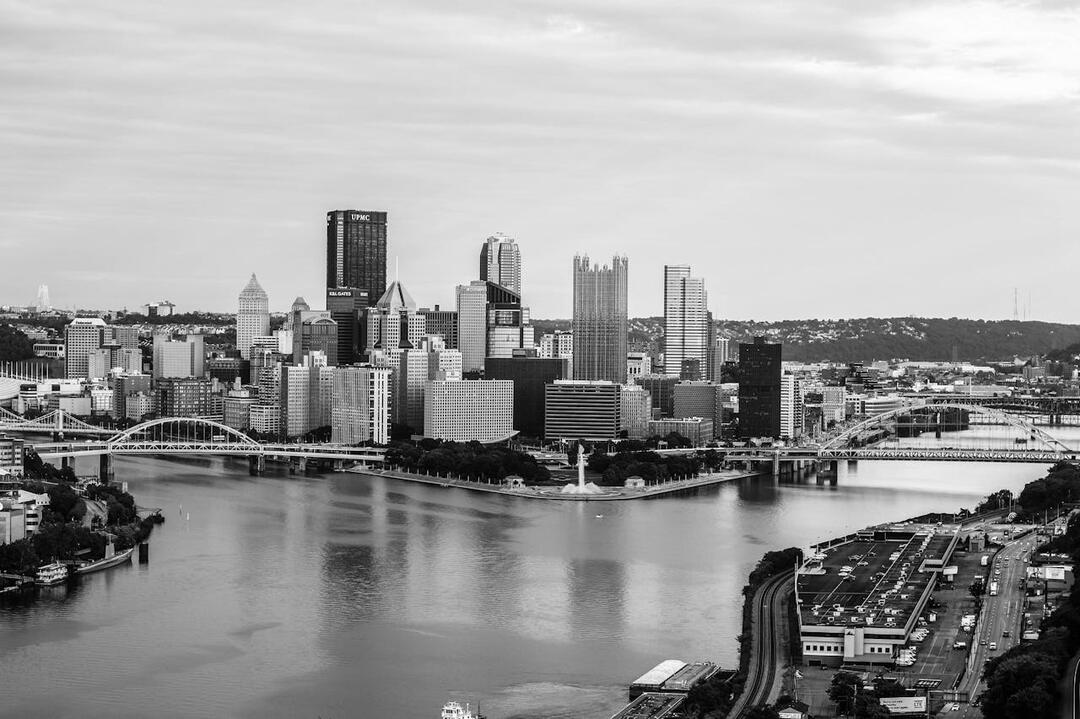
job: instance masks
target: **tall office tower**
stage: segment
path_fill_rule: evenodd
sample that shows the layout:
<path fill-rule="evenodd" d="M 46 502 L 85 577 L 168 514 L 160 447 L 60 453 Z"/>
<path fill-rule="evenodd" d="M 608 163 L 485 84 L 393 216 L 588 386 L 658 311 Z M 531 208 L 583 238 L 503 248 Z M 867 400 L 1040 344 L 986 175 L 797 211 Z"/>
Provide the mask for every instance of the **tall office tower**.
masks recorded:
<path fill-rule="evenodd" d="M 237 347 L 242 358 L 248 359 L 250 355 L 250 350 L 254 337 L 270 335 L 270 322 L 268 296 L 256 279 L 255 273 L 251 275 L 251 279 L 239 295 L 239 306 L 236 323 L 236 338 Z"/>
<path fill-rule="evenodd" d="M 345 365 L 360 362 L 366 345 L 363 337 L 364 323 L 364 310 L 369 304 L 367 291 L 359 288 L 327 288 L 326 306 L 331 318 L 336 322 L 337 341 L 336 360 L 335 364 Z"/>
<path fill-rule="evenodd" d="M 418 314 L 424 316 L 427 335 L 438 335 L 442 337 L 447 349 L 458 349 L 458 314 L 456 310 L 441 310 L 437 303 L 433 309 L 424 308 L 418 309 Z"/>
<path fill-rule="evenodd" d="M 326 357 L 326 363 L 332 366 L 338 364 L 338 328 L 329 311 L 312 311 L 302 297 L 297 297 L 290 310 L 292 333 L 292 355 L 294 364 L 302 364 L 304 357 L 319 351 Z"/>
<path fill-rule="evenodd" d="M 782 348 L 780 344 L 766 343 L 763 337 L 755 337 L 753 343 L 739 343 L 739 429 L 741 438 L 779 438 L 781 431 L 780 421 L 782 357 Z"/>
<path fill-rule="evenodd" d="M 374 306 L 366 309 L 366 354 L 374 363 L 373 353 L 391 353 L 395 350 L 419 347 L 425 334 L 425 318 L 417 312 L 416 303 L 400 282 L 395 281 L 383 293 Z"/>
<path fill-rule="evenodd" d="M 514 240 L 500 233 L 497 233 L 487 239 L 482 247 L 480 255 L 480 279 L 498 284 L 512 291 L 520 297 L 522 293 L 521 286 L 521 259 L 519 247 Z"/>
<path fill-rule="evenodd" d="M 143 374 L 118 375 L 114 383 L 114 396 L 113 405 L 115 416 L 120 417 L 129 417 L 134 414 L 133 419 L 140 420 L 145 412 L 138 399 L 132 402 L 131 397 L 149 398 L 152 392 L 151 387 L 151 376 Z"/>
<path fill-rule="evenodd" d="M 780 399 L 780 438 L 795 439 L 803 434 L 803 416 L 804 412 L 803 399 L 799 378 L 790 373 L 784 373 L 781 378 Z"/>
<path fill-rule="evenodd" d="M 478 280 L 466 285 L 457 286 L 457 291 L 458 349 L 462 352 L 463 373 L 473 373 L 482 371 L 487 353 L 487 302 L 488 286 L 486 281 Z"/>
<path fill-rule="evenodd" d="M 188 335 L 182 340 L 175 340 L 165 333 L 158 333 L 153 336 L 153 375 L 154 379 L 178 377 L 202 377 L 205 373 L 205 352 L 203 335 L 199 334 Z"/>
<path fill-rule="evenodd" d="M 113 341 L 125 349 L 139 350 L 139 329 L 135 326 L 129 326 L 109 325 L 104 332 L 104 342 Z"/>
<path fill-rule="evenodd" d="M 530 313 L 528 308 L 522 305 L 520 295 L 498 284 L 487 281 L 487 304 L 486 357 L 495 357 L 510 358 L 515 350 L 534 347 L 534 332 L 530 322 Z"/>
<path fill-rule="evenodd" d="M 397 354 L 392 399 L 392 415 L 394 423 L 411 427 L 414 434 L 424 434 L 424 388 L 429 379 L 429 353 L 426 348 L 402 348 Z"/>
<path fill-rule="evenodd" d="M 367 292 L 369 307 L 386 292 L 387 244 L 387 213 L 383 212 L 348 210 L 335 210 L 327 213 L 327 265 L 326 288 L 357 288 Z"/>
<path fill-rule="evenodd" d="M 65 328 L 65 376 L 70 379 L 87 377 L 89 368 L 89 354 L 102 347 L 106 326 L 105 322 L 99 318 L 76 318 Z"/>
<path fill-rule="evenodd" d="M 344 366 L 334 368 L 331 419 L 331 442 L 353 445 L 368 443 L 388 444 L 390 433 L 390 422 L 391 368 L 364 366 Z"/>
<path fill-rule="evenodd" d="M 466 373 L 476 373 L 484 370 L 484 362 L 487 357 L 511 357 L 516 349 L 531 348 L 534 343 L 534 333 L 530 321 L 529 309 L 522 306 L 520 295 L 501 285 L 490 281 L 478 280 L 457 288 L 458 347 L 463 354 L 463 368 Z"/>
<path fill-rule="evenodd" d="M 628 262 L 625 257 L 614 256 L 611 267 L 595 265 L 591 269 L 586 255 L 574 257 L 573 300 L 573 376 L 576 381 L 605 380 L 621 384 L 626 380 L 627 337 L 627 290 Z"/>
<path fill-rule="evenodd" d="M 665 344 L 664 367 L 667 374 L 679 375 L 681 379 L 700 380 L 703 372 L 707 372 L 709 341 L 709 317 L 707 307 L 707 297 L 703 278 L 690 277 L 690 265 L 664 265 L 664 292 Z"/>
<path fill-rule="evenodd" d="M 730 339 L 724 337 L 716 336 L 711 349 L 710 374 L 709 379 L 714 382 L 718 383 L 722 382 L 723 365 L 732 359 L 730 351 Z"/>
<path fill-rule="evenodd" d="M 309 355 L 304 365 L 283 365 L 281 369 L 280 390 L 281 425 L 280 429 L 283 437 L 298 437 L 319 428 L 331 426 L 334 368 L 326 365 L 325 358 L 319 354 Z"/>
<path fill-rule="evenodd" d="M 514 409 L 513 416 L 513 427 L 526 437 L 540 438 L 544 433 L 544 407 L 545 385 L 558 380 L 568 379 L 568 360 L 560 358 L 543 358 L 528 355 L 526 350 L 519 350 L 515 355 L 509 358 L 488 357 L 485 362 L 485 378 L 497 380 L 509 380 L 513 382 Z"/>

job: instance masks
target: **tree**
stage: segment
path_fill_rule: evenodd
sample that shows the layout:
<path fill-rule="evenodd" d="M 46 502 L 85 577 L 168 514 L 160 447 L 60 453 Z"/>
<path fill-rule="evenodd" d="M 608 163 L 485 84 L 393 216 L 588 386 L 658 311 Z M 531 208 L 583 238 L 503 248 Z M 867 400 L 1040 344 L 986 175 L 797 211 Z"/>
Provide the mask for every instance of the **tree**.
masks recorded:
<path fill-rule="evenodd" d="M 837 714 L 850 714 L 854 705 L 854 700 L 860 681 L 858 676 L 849 672 L 841 671 L 834 674 L 826 696 L 837 706 Z"/>
<path fill-rule="evenodd" d="M 748 719 L 779 719 L 779 712 L 774 706 L 762 705 L 756 705 L 747 710 L 743 715 Z"/>
<path fill-rule="evenodd" d="M 0 361 L 4 362 L 28 360 L 34 358 L 33 342 L 20 330 L 9 324 L 0 324 Z"/>

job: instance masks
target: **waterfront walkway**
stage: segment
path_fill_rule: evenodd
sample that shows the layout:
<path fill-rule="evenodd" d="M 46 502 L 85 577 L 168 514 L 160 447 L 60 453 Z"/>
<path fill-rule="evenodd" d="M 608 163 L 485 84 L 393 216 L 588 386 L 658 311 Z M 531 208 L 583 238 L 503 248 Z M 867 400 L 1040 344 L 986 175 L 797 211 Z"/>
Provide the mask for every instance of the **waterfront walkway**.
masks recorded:
<path fill-rule="evenodd" d="M 620 487 L 603 487 L 603 494 L 570 494 L 561 492 L 563 485 L 514 488 L 501 484 L 493 484 L 452 478 L 410 473 L 397 470 L 379 470 L 356 467 L 345 471 L 367 476 L 392 478 L 405 481 L 534 499 L 564 501 L 609 501 L 656 498 L 750 477 L 763 476 L 761 472 L 727 471 L 700 474 L 696 477 L 650 485 L 640 489 Z"/>

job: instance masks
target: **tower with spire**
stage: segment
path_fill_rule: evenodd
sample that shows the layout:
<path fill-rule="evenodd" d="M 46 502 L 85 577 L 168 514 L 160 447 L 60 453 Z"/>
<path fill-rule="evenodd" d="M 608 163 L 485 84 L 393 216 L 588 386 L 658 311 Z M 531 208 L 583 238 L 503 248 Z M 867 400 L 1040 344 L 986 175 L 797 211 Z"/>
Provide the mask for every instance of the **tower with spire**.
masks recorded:
<path fill-rule="evenodd" d="M 240 293 L 236 325 L 236 339 L 237 347 L 242 358 L 250 359 L 250 351 L 255 337 L 270 335 L 270 323 L 268 295 L 261 286 L 253 272 L 249 281 Z"/>

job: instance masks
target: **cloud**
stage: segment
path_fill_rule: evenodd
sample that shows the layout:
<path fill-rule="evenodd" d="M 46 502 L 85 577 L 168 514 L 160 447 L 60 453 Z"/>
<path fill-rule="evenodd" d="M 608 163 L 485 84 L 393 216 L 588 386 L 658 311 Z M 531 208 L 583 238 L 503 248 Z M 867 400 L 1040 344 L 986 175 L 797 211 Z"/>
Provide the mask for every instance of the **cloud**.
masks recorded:
<path fill-rule="evenodd" d="M 525 0 L 500 4 L 422 0 L 367 5 L 321 0 L 299 6 L 280 2 L 70 3 L 0 0 L 0 156 L 0 246 L 9 261 L 32 269 L 10 293 L 17 302 L 44 281 L 82 304 L 138 304 L 138 282 L 94 283 L 95 273 L 153 274 L 145 295 L 166 294 L 183 306 L 226 310 L 253 269 L 283 307 L 296 295 L 321 296 L 323 212 L 336 207 L 383 209 L 391 212 L 391 255 L 401 258 L 402 278 L 421 304 L 452 304 L 453 286 L 472 279 L 479 242 L 497 228 L 519 238 L 526 258 L 526 295 L 537 317 L 569 314 L 569 258 L 579 249 L 599 258 L 621 251 L 631 255 L 632 312 L 659 312 L 661 264 L 688 260 L 708 279 L 720 315 L 779 317 L 790 312 L 790 296 L 762 290 L 758 280 L 762 249 L 771 257 L 770 283 L 803 288 L 805 279 L 869 272 L 867 245 L 902 247 L 895 286 L 862 300 L 857 314 L 924 313 L 975 315 L 993 312 L 959 281 L 914 308 L 899 276 L 940 251 L 942 235 L 973 252 L 1011 244 L 1020 236 L 1067 256 L 1080 223 L 1069 210 L 1080 162 L 1075 132 L 1080 55 L 1074 48 L 1079 11 L 1067 3 L 1002 2 L 675 1 L 671 3 Z M 800 311 L 836 316 L 855 312 L 843 282 L 813 280 Z M 981 276 L 979 283 L 1042 286 L 1063 296 L 1040 305 L 1067 308 L 1066 286 L 1013 264 Z"/>

